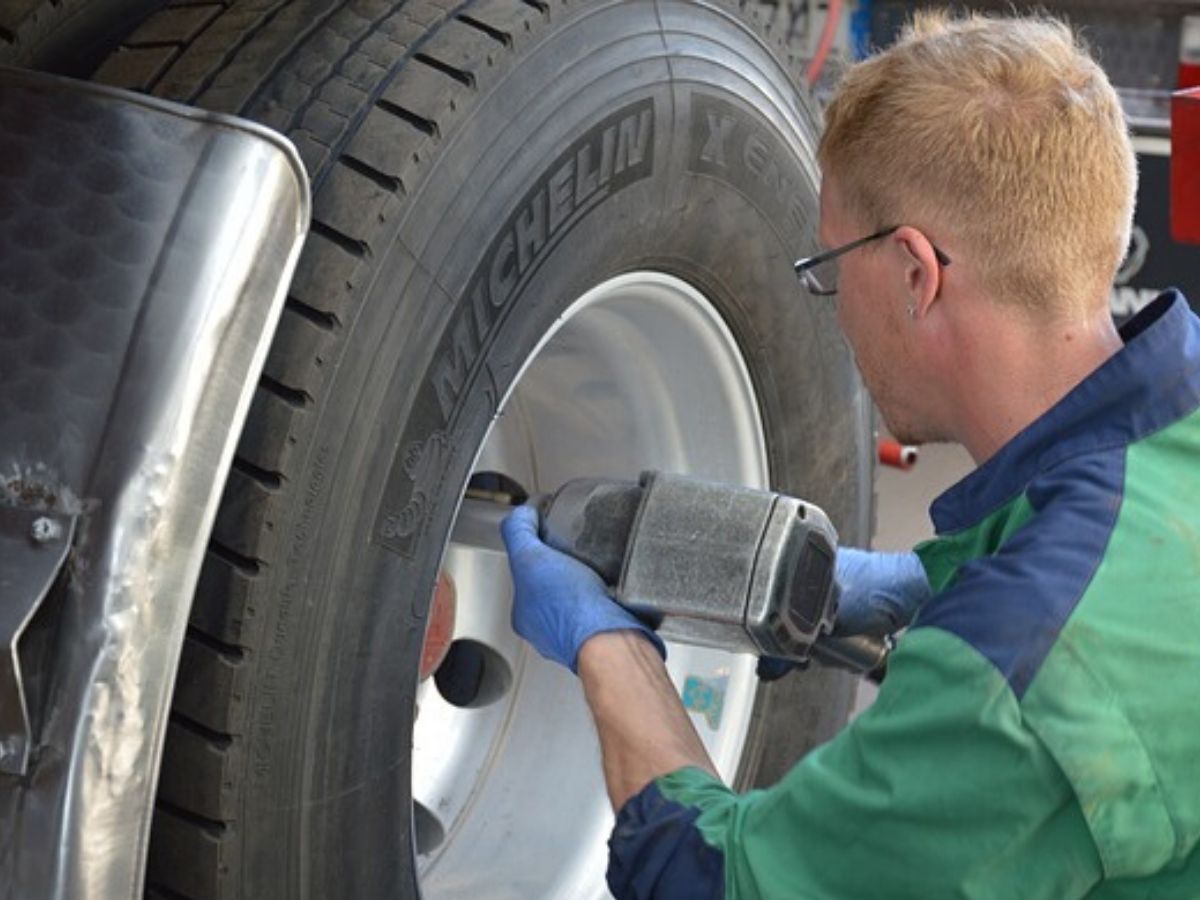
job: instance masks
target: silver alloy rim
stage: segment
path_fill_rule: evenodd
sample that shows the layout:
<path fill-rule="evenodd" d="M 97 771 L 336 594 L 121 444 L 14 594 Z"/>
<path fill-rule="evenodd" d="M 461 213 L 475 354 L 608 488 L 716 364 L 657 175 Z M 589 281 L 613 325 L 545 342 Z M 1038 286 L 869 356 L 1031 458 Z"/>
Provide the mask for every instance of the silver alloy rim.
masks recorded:
<path fill-rule="evenodd" d="M 467 694 L 448 692 L 432 677 L 419 686 L 413 750 L 414 829 L 423 897 L 604 898 L 605 843 L 613 820 L 602 781 L 598 746 L 576 677 L 533 653 L 510 629 L 511 581 L 487 522 L 474 521 L 464 505 L 443 561 L 457 588 L 456 649 L 464 648 Z M 752 381 L 733 336 L 712 305 L 688 283 L 658 272 L 634 272 L 601 283 L 570 306 L 532 354 L 485 440 L 474 470 L 506 473 L 532 492 L 548 491 L 574 476 L 611 476 L 635 479 L 642 469 L 656 468 L 756 486 L 769 483 L 765 441 Z M 745 743 L 757 683 L 753 658 L 672 644 L 667 665 L 721 774 L 733 778 Z"/>

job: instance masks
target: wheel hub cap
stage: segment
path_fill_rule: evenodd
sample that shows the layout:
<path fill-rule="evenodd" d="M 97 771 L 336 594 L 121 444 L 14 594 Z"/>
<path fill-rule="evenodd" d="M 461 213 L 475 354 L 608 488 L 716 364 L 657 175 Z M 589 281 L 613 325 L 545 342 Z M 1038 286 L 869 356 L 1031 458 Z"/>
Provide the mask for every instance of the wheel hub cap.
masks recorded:
<path fill-rule="evenodd" d="M 575 676 L 538 656 L 510 631 L 511 581 L 497 533 L 497 506 L 464 502 L 442 562 L 457 589 L 451 642 L 439 669 L 418 687 L 413 756 L 414 825 L 423 897 L 603 898 L 607 837 L 613 820 L 604 789 L 595 732 Z M 537 348 L 502 406 L 476 462 L 476 472 L 499 473 L 533 493 L 547 492 L 580 475 L 636 479 L 641 469 L 654 468 L 762 487 L 768 484 L 765 444 L 754 387 L 733 336 L 710 302 L 686 283 L 661 273 L 637 272 L 610 279 L 575 301 Z M 668 668 L 706 746 L 724 777 L 732 777 L 741 758 L 757 684 L 753 658 L 672 644 Z M 426 641 L 429 649 L 444 644 L 444 637 Z"/>

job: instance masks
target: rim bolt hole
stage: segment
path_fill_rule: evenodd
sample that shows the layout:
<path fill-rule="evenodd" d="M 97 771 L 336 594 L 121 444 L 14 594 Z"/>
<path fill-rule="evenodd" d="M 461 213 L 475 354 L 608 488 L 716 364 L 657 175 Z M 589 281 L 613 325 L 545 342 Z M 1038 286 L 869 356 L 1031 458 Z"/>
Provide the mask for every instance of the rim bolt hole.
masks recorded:
<path fill-rule="evenodd" d="M 522 505 L 528 500 L 529 492 L 517 480 L 501 472 L 484 470 L 476 472 L 470 477 L 467 488 L 467 496 L 473 496 L 483 499 L 490 499 L 506 502 L 514 506 Z"/>
<path fill-rule="evenodd" d="M 460 639 L 452 643 L 441 665 L 434 675 L 435 684 L 442 697 L 452 705 L 464 708 L 478 708 L 486 706 L 498 700 L 506 694 L 512 683 L 512 675 L 508 665 L 498 653 L 482 643 L 467 639 Z"/>
<path fill-rule="evenodd" d="M 414 841 L 418 855 L 428 854 L 439 847 L 445 840 L 445 829 L 437 817 L 424 805 L 418 801 L 413 801 Z"/>

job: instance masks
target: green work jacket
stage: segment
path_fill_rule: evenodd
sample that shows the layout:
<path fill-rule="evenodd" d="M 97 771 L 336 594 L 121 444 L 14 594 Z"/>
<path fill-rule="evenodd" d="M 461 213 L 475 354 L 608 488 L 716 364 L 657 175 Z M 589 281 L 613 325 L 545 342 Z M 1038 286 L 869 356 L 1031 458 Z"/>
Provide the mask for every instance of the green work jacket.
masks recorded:
<path fill-rule="evenodd" d="M 621 809 L 610 842 L 609 884 L 616 898 L 981 898 L 1200 900 L 1200 430 L 1200 322 L 1180 295 L 1170 291 L 1121 329 L 1125 347 L 931 507 L 937 538 L 917 548 L 935 595 L 900 642 L 876 702 L 833 740 L 807 755 L 776 786 L 740 795 L 697 768 L 672 772 L 649 785 Z"/>

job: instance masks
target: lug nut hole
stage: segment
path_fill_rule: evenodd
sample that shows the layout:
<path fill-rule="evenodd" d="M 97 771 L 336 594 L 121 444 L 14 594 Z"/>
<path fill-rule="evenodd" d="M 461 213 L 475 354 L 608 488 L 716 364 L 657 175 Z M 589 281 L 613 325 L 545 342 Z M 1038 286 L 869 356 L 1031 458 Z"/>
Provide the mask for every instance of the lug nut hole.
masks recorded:
<path fill-rule="evenodd" d="M 424 805 L 417 801 L 413 801 L 413 810 L 414 841 L 418 855 L 424 855 L 430 853 L 442 844 L 445 838 L 445 829 L 437 817 Z"/>
<path fill-rule="evenodd" d="M 445 700 L 455 706 L 467 708 L 479 708 L 495 702 L 506 694 L 512 683 L 512 675 L 508 665 L 498 653 L 481 643 L 466 638 L 452 642 L 443 662 L 434 675 L 436 687 Z"/>

